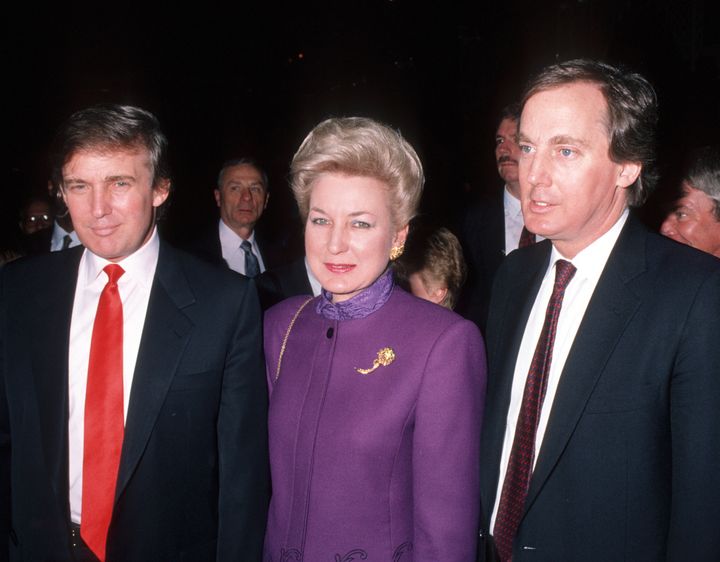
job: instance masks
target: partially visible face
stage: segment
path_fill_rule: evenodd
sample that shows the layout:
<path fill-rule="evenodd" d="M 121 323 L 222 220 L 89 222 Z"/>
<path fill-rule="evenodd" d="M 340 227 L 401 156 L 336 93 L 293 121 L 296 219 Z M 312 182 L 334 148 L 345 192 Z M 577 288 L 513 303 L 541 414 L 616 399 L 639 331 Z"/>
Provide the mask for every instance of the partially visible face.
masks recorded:
<path fill-rule="evenodd" d="M 441 305 L 447 294 L 447 288 L 442 286 L 437 282 L 432 282 L 429 278 L 427 284 L 423 277 L 423 276 L 428 277 L 424 272 L 417 272 L 410 275 L 408 280 L 412 294 L 420 298 Z"/>
<path fill-rule="evenodd" d="M 79 239 L 85 247 L 97 255 L 113 262 L 118 262 L 138 250 L 151 236 L 154 225 L 155 209 L 165 201 L 169 193 L 169 181 L 162 180 L 154 188 L 150 152 L 145 148 L 122 150 L 86 150 L 75 153 L 63 168 L 63 196 Z"/>
<path fill-rule="evenodd" d="M 220 187 L 215 190 L 215 199 L 220 211 L 221 218 L 225 224 L 243 238 L 249 237 L 265 209 L 268 201 L 268 194 L 260 172 L 253 166 L 247 163 L 227 168 L 224 173 Z"/>
<path fill-rule="evenodd" d="M 667 216 L 661 227 L 661 234 L 680 242 L 720 258 L 720 223 L 714 214 L 715 202 L 703 192 L 690 186 L 687 182 L 683 182 L 683 197 L 677 201 L 675 210 Z"/>
<path fill-rule="evenodd" d="M 519 148 L 517 142 L 518 125 L 517 121 L 509 118 L 505 118 L 501 122 L 496 132 L 495 146 L 495 156 L 499 174 L 506 184 L 510 186 L 518 184 L 518 162 L 520 155 Z"/>
<path fill-rule="evenodd" d="M 354 296 L 369 286 L 384 272 L 388 265 L 390 249 L 395 245 L 404 243 L 407 233 L 407 224 L 399 229 L 394 226 L 388 190 L 384 183 L 372 178 L 334 174 L 325 174 L 315 181 L 310 196 L 309 212 L 305 229 L 306 254 L 310 268 L 324 289 L 332 293 L 334 302 L 342 302 Z"/>
<path fill-rule="evenodd" d="M 626 205 L 626 188 L 636 180 L 641 168 L 637 163 L 614 163 L 609 156 L 610 139 L 605 124 L 607 109 L 604 97 L 596 85 L 579 82 L 540 92 L 527 99 L 522 113 L 519 140 L 521 155 L 519 163 L 519 176 L 523 217 L 528 230 L 551 240 L 560 253 L 570 259 L 611 228 L 621 215 Z"/>
<path fill-rule="evenodd" d="M 41 200 L 34 200 L 25 208 L 23 215 L 23 219 L 20 225 L 24 233 L 29 234 L 48 228 L 52 225 L 52 215 L 49 203 Z"/>

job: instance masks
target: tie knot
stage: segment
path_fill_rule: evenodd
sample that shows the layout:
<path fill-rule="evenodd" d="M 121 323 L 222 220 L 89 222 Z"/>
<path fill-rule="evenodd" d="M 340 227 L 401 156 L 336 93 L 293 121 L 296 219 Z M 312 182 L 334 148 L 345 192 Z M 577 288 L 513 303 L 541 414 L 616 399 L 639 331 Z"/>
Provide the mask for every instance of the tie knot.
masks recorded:
<path fill-rule="evenodd" d="M 572 279 L 577 270 L 575 266 L 570 262 L 565 260 L 557 260 L 556 265 L 555 288 L 564 290 Z"/>
<path fill-rule="evenodd" d="M 241 249 L 247 253 L 252 251 L 252 247 L 251 243 L 247 240 L 243 240 L 241 244 Z"/>
<path fill-rule="evenodd" d="M 109 264 L 103 268 L 109 279 L 109 284 L 116 284 L 119 279 L 125 272 L 121 266 L 117 264 Z"/>

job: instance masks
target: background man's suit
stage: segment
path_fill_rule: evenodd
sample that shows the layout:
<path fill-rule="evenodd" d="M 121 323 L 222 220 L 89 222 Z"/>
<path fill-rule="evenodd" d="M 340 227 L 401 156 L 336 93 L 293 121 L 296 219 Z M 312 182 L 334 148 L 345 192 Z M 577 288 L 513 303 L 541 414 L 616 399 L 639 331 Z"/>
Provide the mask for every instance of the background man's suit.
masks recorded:
<path fill-rule="evenodd" d="M 468 266 L 468 276 L 461 301 L 458 305 L 457 311 L 474 322 L 485 332 L 493 279 L 505 256 L 505 217 L 503 200 L 505 189 L 496 189 L 497 193 L 488 196 L 470 208 L 463 221 L 460 236 L 466 261 Z"/>
<path fill-rule="evenodd" d="M 304 257 L 290 263 L 266 270 L 255 279 L 262 309 L 266 310 L 289 297 L 303 295 L 313 295 L 313 289 L 309 279 Z"/>
<path fill-rule="evenodd" d="M 222 248 L 220 240 L 217 220 L 199 232 L 197 236 L 182 246 L 189 252 L 211 263 L 225 267 L 229 267 L 227 263 L 224 259 L 222 253 Z M 262 259 L 266 269 L 277 266 L 283 262 L 280 251 L 272 244 L 268 240 L 262 233 L 255 229 L 255 242 L 261 254 Z"/>
<path fill-rule="evenodd" d="M 107 554 L 108 561 L 172 560 L 259 560 L 265 523 L 267 484 L 266 395 L 261 352 L 258 302 L 249 281 L 161 244 L 130 396 L 113 516 L 108 533 Z M 82 248 L 12 263 L 2 271 L 1 347 L 0 412 L 0 497 L 2 504 L 0 559 L 6 555 L 8 542 L 12 560 L 72 560 L 69 548 L 68 461 L 68 343 L 74 291 Z"/>
<path fill-rule="evenodd" d="M 513 561 L 555 561 L 666 560 L 694 560 L 715 560 L 720 550 L 720 405 L 712 399 L 720 396 L 720 261 L 652 234 L 630 217 L 612 252 L 584 316 L 563 371 L 533 475 L 515 543 Z M 527 319 L 547 267 L 551 248 L 549 241 L 509 254 L 496 277 L 488 324 L 489 383 L 481 452 L 482 536 L 486 537 L 498 486 L 499 467 L 515 362 Z M 482 539 L 480 560 L 486 559 Z"/>

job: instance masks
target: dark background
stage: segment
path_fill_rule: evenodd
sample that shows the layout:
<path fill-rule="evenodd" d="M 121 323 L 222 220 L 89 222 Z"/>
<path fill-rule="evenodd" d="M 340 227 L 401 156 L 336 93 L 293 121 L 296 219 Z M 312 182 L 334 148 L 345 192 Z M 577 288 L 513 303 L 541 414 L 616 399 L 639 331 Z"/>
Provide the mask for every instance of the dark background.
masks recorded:
<path fill-rule="evenodd" d="M 431 7 L 413 0 L 337 1 L 333 3 L 236 2 L 226 6 L 147 3 L 139 6 L 105 3 L 87 7 L 76 4 L 45 8 L 29 3 L 6 14 L 5 118 L 8 141 L 5 152 L 2 219 L 5 231 L 16 225 L 17 204 L 32 189 L 44 189 L 47 182 L 47 148 L 55 129 L 71 112 L 98 102 L 133 103 L 157 114 L 170 140 L 175 194 L 163 228 L 172 239 L 185 238 L 215 213 L 212 190 L 220 163 L 230 157 L 252 153 L 266 166 L 270 176 L 271 202 L 265 220 L 278 230 L 295 227 L 296 213 L 287 185 L 287 168 L 293 153 L 309 130 L 325 116 L 366 115 L 398 127 L 419 152 L 428 175 L 422 209 L 440 222 L 450 223 L 476 192 L 500 186 L 492 156 L 498 108 L 517 98 L 528 76 L 550 62 L 582 56 L 623 64 L 645 75 L 657 88 L 660 104 L 660 159 L 664 179 L 646 214 L 650 222 L 658 220 L 663 199 L 674 185 L 683 156 L 691 146 L 719 142 L 720 37 L 717 2 L 696 0 L 582 0 L 521 2 L 512 0 L 480 6 L 479 2 L 433 2 Z"/>

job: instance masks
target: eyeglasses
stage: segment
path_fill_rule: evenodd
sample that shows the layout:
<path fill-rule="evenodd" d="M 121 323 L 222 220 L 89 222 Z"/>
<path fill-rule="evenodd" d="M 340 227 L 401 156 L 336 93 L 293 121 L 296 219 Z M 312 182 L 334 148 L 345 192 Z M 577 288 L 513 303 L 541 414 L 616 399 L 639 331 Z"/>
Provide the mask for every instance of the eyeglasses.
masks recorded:
<path fill-rule="evenodd" d="M 30 225 L 39 224 L 50 224 L 52 218 L 48 214 L 44 213 L 39 214 L 35 214 L 25 217 L 25 223 Z"/>

